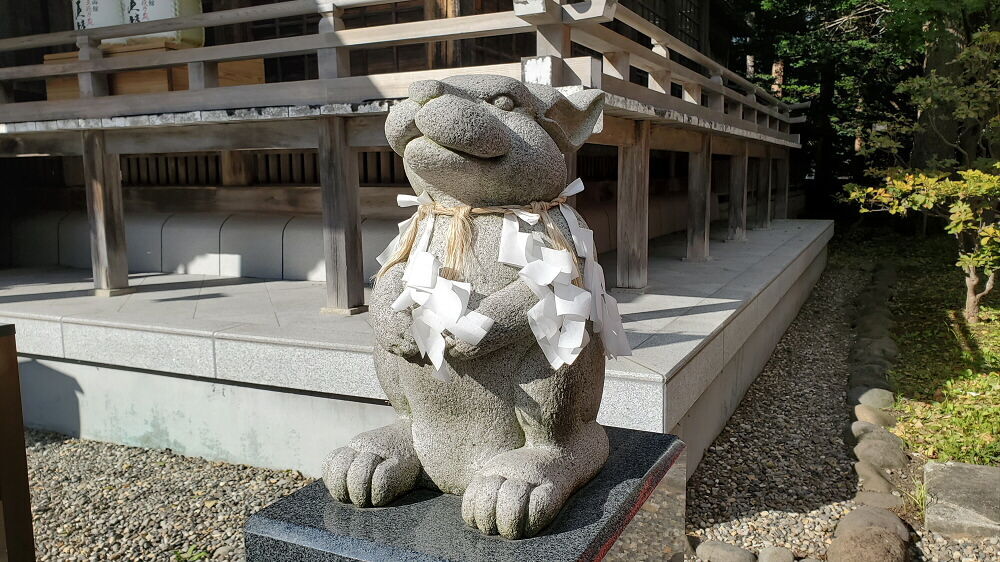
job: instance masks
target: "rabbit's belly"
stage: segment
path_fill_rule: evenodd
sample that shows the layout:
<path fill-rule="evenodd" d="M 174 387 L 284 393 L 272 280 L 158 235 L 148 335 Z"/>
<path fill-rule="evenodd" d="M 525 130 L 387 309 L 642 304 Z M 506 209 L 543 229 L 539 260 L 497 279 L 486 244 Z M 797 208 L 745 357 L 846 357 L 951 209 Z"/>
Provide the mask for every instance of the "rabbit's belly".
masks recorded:
<path fill-rule="evenodd" d="M 527 346 L 536 345 L 529 337 L 518 344 L 471 361 L 451 362 L 457 376 L 449 382 L 438 381 L 430 373 L 432 366 L 423 367 L 428 371 L 404 376 L 403 385 L 411 411 L 414 446 L 426 472 L 440 489 L 449 493 L 461 493 L 480 467 L 499 453 L 522 447 L 525 439 L 513 404 L 524 401 L 514 393 L 522 393 L 517 374 Z"/>

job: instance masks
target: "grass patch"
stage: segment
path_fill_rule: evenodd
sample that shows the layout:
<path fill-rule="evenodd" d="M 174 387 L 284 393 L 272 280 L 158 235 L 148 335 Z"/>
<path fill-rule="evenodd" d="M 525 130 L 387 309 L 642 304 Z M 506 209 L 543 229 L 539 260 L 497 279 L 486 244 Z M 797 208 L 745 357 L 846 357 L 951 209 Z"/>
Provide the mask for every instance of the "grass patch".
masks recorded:
<path fill-rule="evenodd" d="M 961 313 L 964 296 L 963 276 L 955 265 L 957 253 L 954 239 L 944 235 L 923 238 L 899 235 L 888 230 L 858 229 L 849 232 L 834 244 L 831 264 L 846 267 L 858 267 L 866 261 L 892 260 L 898 266 L 899 278 L 891 305 L 897 324 L 892 333 L 900 349 L 900 356 L 890 373 L 897 386 L 897 405 L 899 422 L 893 431 L 903 438 L 911 450 L 938 461 L 952 460 L 980 464 L 1000 465 L 1000 308 L 1000 294 L 995 293 L 983 300 L 983 322 L 973 325 L 966 323 Z"/>

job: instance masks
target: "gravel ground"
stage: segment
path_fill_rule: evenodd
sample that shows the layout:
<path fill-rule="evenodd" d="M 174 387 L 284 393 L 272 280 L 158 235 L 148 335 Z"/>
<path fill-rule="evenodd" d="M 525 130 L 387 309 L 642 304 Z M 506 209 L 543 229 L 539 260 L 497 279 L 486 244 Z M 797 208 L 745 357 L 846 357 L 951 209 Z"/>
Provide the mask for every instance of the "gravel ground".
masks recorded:
<path fill-rule="evenodd" d="M 846 361 L 853 336 L 849 326 L 849 310 L 858 291 L 869 282 L 869 275 L 855 269 L 828 268 L 722 433 L 711 446 L 687 486 L 687 530 L 692 546 L 707 540 L 719 540 L 757 553 L 766 546 L 785 546 L 798 557 L 824 558 L 838 520 L 858 506 L 852 500 L 858 488 L 853 466 L 855 460 L 841 438 L 850 418 L 845 403 L 847 371 Z M 1000 540 L 966 541 L 952 540 L 918 529 L 913 538 L 912 561 L 1000 561 Z M 622 561 L 664 560 L 660 546 L 667 543 L 658 511 L 641 510 L 610 554 L 607 560 Z"/>
<path fill-rule="evenodd" d="M 857 490 L 852 457 L 840 437 L 849 420 L 845 405 L 846 359 L 851 339 L 846 309 L 868 276 L 855 270 L 829 268 L 728 424 L 710 448 L 687 487 L 687 532 L 693 543 L 713 538 L 757 552 L 769 544 L 788 547 L 799 557 L 823 558 L 838 519 L 857 506 L 851 500 Z M 268 470 L 180 456 L 172 453 L 68 438 L 51 433 L 28 431 L 26 437 L 38 560 L 243 560 L 242 529 L 246 516 L 310 482 L 296 472 Z M 672 514 L 672 497 L 661 488 L 638 515 L 606 559 L 634 562 L 665 559 L 663 545 L 670 543 L 661 522 Z M 1000 560 L 997 538 L 979 542 L 950 541 L 930 533 L 917 532 L 914 560 Z"/>
<path fill-rule="evenodd" d="M 30 431 L 25 434 L 38 560 L 80 561 L 135 560 L 178 561 L 208 559 L 199 552 L 210 554 L 210 560 L 236 561 L 244 558 L 242 527 L 247 516 L 310 482 L 296 472 L 268 470 L 181 456 L 167 451 L 151 450 L 70 438 L 46 432 Z"/>
<path fill-rule="evenodd" d="M 838 519 L 852 509 L 856 485 L 852 457 L 840 437 L 850 418 L 845 404 L 846 362 L 851 339 L 847 309 L 857 290 L 868 281 L 860 271 L 830 268 L 823 274 L 812 294 L 780 342 L 761 375 L 755 381 L 731 419 L 706 454 L 687 487 L 687 533 L 701 540 L 717 539 L 756 552 L 769 545 L 788 547 L 799 557 L 823 558 Z"/>

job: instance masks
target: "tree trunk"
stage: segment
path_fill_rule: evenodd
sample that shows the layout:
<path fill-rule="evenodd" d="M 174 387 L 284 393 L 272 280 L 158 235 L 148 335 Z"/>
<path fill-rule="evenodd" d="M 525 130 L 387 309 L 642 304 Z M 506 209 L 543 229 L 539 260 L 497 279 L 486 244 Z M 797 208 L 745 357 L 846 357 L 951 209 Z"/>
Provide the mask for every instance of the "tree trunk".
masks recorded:
<path fill-rule="evenodd" d="M 968 323 L 973 324 L 979 322 L 980 306 L 980 299 L 977 292 L 979 281 L 979 277 L 974 267 L 968 267 L 966 270 L 966 297 L 964 311 L 965 318 Z"/>
<path fill-rule="evenodd" d="M 785 82 L 785 62 L 781 59 L 773 61 L 772 70 L 773 82 L 771 88 L 772 94 L 776 97 L 781 98 L 783 95 L 783 89 Z"/>
<path fill-rule="evenodd" d="M 978 323 L 980 320 L 980 305 L 982 298 L 989 294 L 994 287 L 996 276 L 996 272 L 990 273 L 987 279 L 982 291 L 977 290 L 980 280 L 976 267 L 966 267 L 966 298 L 964 314 L 968 323 Z"/>

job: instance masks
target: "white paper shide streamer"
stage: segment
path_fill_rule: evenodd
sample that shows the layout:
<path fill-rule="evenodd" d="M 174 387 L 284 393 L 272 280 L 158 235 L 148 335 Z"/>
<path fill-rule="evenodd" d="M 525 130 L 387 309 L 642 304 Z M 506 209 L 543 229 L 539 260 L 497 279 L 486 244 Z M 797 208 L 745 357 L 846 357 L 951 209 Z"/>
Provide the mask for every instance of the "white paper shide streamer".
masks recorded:
<path fill-rule="evenodd" d="M 520 232 L 520 222 L 534 226 L 541 219 L 540 215 L 518 208 L 511 208 L 503 217 L 499 254 L 499 262 L 520 268 L 519 277 L 539 299 L 528 312 L 528 323 L 552 369 L 572 364 L 590 340 L 585 324 L 591 319 L 594 332 L 600 334 L 608 357 L 631 355 L 631 349 L 627 342 L 615 299 L 606 293 L 603 269 L 599 265 L 592 231 L 581 226 L 579 216 L 572 207 L 560 203 L 559 208 L 569 226 L 573 244 L 584 265 L 580 272 L 576 258 L 569 251 L 549 248 L 540 232 Z M 428 249 L 434 216 L 430 215 L 420 227 L 420 236 L 409 256 L 404 272 L 405 289 L 391 307 L 397 311 L 413 307 L 411 332 L 423 356 L 428 358 L 435 367 L 435 377 L 448 380 L 447 369 L 443 370 L 446 332 L 471 345 L 477 345 L 492 326 L 493 320 L 467 307 L 471 288 L 469 283 L 454 281 L 440 276 L 441 263 Z M 380 264 L 386 263 L 394 253 L 401 237 L 416 218 L 417 214 L 398 224 L 400 233 L 378 258 Z M 397 201 L 401 207 L 433 204 L 425 193 L 418 196 L 399 195 Z M 583 182 L 577 178 L 559 196 L 568 197 L 583 191 Z M 573 284 L 582 275 L 582 287 Z"/>

